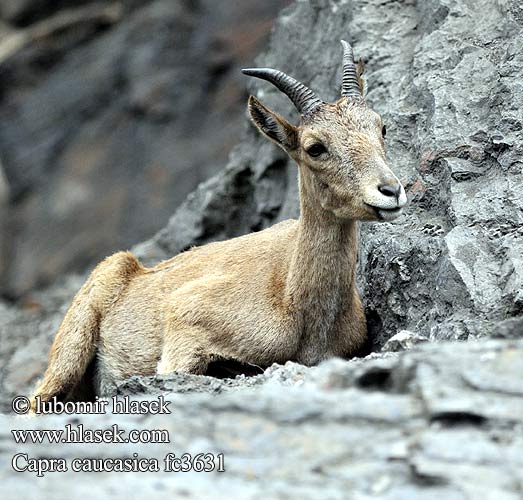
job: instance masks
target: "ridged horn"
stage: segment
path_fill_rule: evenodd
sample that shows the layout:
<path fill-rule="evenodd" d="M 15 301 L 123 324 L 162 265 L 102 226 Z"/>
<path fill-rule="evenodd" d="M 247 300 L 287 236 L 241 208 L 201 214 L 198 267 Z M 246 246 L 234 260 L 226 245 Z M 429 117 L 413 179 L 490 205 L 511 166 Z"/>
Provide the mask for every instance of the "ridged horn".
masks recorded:
<path fill-rule="evenodd" d="M 344 40 L 340 40 L 343 47 L 343 73 L 341 95 L 345 97 L 362 97 L 361 89 L 360 88 L 356 65 L 354 62 L 353 50 L 350 44 Z"/>
<path fill-rule="evenodd" d="M 271 83 L 288 96 L 298 110 L 302 115 L 306 115 L 310 113 L 322 104 L 322 100 L 318 98 L 314 92 L 304 85 L 281 71 L 269 68 L 251 68 L 242 70 L 243 74 L 266 80 Z"/>

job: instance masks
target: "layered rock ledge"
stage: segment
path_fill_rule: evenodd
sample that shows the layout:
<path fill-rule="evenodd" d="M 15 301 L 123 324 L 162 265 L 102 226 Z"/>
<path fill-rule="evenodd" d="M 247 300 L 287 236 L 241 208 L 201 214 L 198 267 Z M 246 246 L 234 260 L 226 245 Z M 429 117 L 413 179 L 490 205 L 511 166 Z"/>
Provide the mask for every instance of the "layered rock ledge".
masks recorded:
<path fill-rule="evenodd" d="M 30 419 L 0 416 L 0 495 L 11 500 L 19 490 L 31 498 L 166 498 L 211 498 L 358 499 L 518 499 L 523 492 L 523 341 L 482 340 L 477 342 L 428 345 L 399 354 L 382 354 L 356 361 L 330 360 L 310 369 L 290 362 L 283 366 L 275 365 L 258 377 L 222 381 L 208 377 L 174 375 L 158 378 L 133 378 L 118 389 L 121 396 L 128 395 L 134 400 L 161 393 L 171 401 L 171 415 L 134 416 L 113 414 L 81 416 L 46 416 Z M 140 458 L 156 458 L 161 462 L 167 453 L 223 453 L 226 472 L 165 472 L 113 473 L 49 472 L 42 477 L 10 470 L 11 456 L 26 452 L 30 457 L 95 458 L 131 457 L 136 451 Z M 62 429 L 68 423 L 102 430 L 115 424 L 124 429 L 165 429 L 171 434 L 170 444 L 14 444 L 10 429 Z"/>

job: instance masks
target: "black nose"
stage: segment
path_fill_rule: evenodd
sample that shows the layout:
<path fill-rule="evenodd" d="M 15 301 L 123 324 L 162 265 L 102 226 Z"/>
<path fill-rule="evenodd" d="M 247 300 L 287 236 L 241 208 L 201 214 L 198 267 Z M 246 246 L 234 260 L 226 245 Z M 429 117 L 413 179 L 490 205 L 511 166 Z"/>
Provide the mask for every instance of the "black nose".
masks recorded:
<path fill-rule="evenodd" d="M 383 195 L 398 198 L 400 194 L 401 188 L 401 184 L 397 183 L 399 184 L 393 185 L 382 185 L 378 187 L 378 189 Z"/>

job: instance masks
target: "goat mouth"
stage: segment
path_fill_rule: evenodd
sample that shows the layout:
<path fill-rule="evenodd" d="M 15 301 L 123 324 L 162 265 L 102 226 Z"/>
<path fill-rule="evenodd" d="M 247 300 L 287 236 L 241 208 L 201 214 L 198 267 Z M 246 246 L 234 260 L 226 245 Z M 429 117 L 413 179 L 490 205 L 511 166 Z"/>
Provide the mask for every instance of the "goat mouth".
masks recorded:
<path fill-rule="evenodd" d="M 397 218 L 401 215 L 403 211 L 403 207 L 388 208 L 384 208 L 368 204 L 365 204 L 371 208 L 379 220 L 388 222 L 393 220 Z"/>

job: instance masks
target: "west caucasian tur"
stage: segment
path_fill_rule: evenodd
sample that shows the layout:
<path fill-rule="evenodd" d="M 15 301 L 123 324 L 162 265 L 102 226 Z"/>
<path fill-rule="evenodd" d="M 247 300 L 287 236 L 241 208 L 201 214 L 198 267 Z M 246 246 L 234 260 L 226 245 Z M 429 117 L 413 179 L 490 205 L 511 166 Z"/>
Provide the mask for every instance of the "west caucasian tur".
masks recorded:
<path fill-rule="evenodd" d="M 212 360 L 227 359 L 264 366 L 291 360 L 310 365 L 332 356 L 350 357 L 366 342 L 366 326 L 364 312 L 355 281 L 358 241 L 358 221 L 391 221 L 400 215 L 406 203 L 405 190 L 386 162 L 384 139 L 385 129 L 381 117 L 366 104 L 362 96 L 362 64 L 355 65 L 351 45 L 342 41 L 344 50 L 341 98 L 333 103 L 324 102 L 309 88 L 282 72 L 272 69 L 244 69 L 244 74 L 267 80 L 288 96 L 301 114 L 300 125 L 294 126 L 251 95 L 248 102 L 250 117 L 260 132 L 283 149 L 298 166 L 301 214 L 299 220 L 287 220 L 262 231 L 225 241 L 208 244 L 182 253 L 151 268 L 144 268 L 130 252 L 115 253 L 99 264 L 74 298 L 55 336 L 44 377 L 37 385 L 33 395 L 46 402 L 55 396 L 60 400 L 77 399 L 87 376 L 92 377 L 97 395 L 107 395 L 117 382 L 133 375 L 165 374 L 174 371 L 202 374 Z"/>

